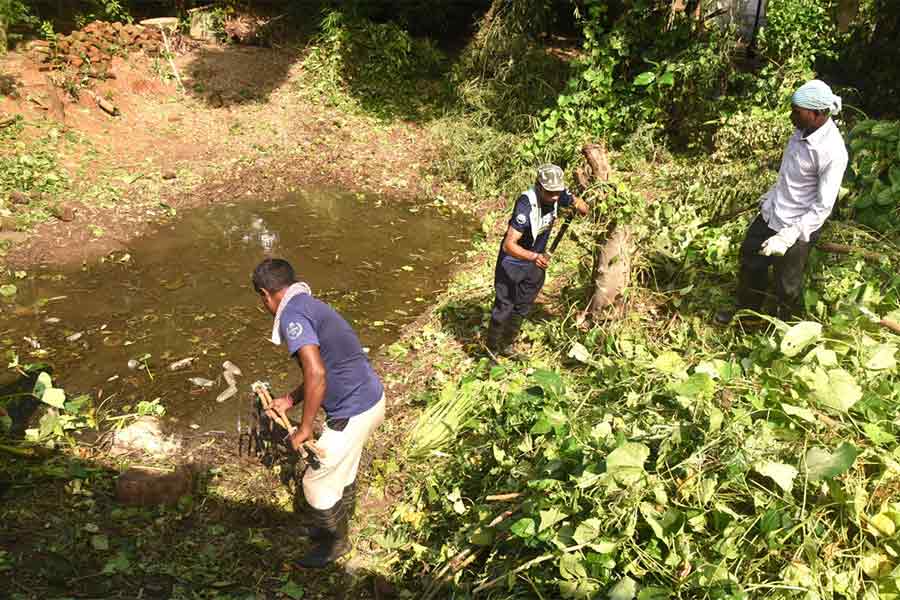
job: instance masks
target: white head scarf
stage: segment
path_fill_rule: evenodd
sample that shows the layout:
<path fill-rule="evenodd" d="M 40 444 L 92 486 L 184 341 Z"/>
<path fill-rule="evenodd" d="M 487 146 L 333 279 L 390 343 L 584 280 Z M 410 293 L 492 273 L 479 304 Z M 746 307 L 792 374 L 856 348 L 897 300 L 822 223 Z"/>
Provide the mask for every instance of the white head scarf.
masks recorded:
<path fill-rule="evenodd" d="M 835 95 L 827 84 L 820 80 L 811 80 L 796 90 L 792 97 L 792 104 L 798 107 L 813 110 L 828 110 L 833 115 L 837 114 L 841 111 L 842 105 L 842 100 L 840 96 Z"/>
<path fill-rule="evenodd" d="M 295 296 L 299 294 L 311 294 L 311 288 L 304 282 L 296 282 L 289 286 L 279 304 L 274 318 L 274 322 L 272 332 L 271 342 L 276 345 L 282 345 L 282 340 L 279 323 L 281 315 L 288 302 Z"/>

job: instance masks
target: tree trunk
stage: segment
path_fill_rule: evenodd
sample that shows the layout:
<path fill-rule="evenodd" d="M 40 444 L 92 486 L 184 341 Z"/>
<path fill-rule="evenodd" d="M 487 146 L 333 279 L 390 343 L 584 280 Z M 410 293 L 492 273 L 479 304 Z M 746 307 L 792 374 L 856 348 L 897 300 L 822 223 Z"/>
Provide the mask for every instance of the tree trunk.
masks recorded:
<path fill-rule="evenodd" d="M 630 283 L 631 265 L 631 258 L 634 252 L 633 239 L 630 229 L 626 224 L 620 224 L 612 220 L 607 231 L 606 240 L 596 242 L 593 273 L 594 291 L 586 312 L 595 320 L 618 318 L 625 314 L 622 299 L 623 293 Z M 582 152 L 589 166 L 590 173 L 594 181 L 607 182 L 611 174 L 611 170 L 605 145 L 589 144 L 584 147 Z"/>
<path fill-rule="evenodd" d="M 7 27 L 6 16 L 4 10 L 7 9 L 5 0 L 0 0 L 0 56 L 6 55 L 8 42 L 7 37 Z"/>

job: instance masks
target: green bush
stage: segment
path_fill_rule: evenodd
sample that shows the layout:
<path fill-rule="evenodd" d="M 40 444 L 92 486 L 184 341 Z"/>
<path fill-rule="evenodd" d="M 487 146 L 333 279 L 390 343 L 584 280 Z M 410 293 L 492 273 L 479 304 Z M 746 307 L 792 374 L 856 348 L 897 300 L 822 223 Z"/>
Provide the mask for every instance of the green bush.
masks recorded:
<path fill-rule="evenodd" d="M 850 164 L 845 182 L 850 188 L 849 200 L 853 208 L 854 217 L 862 224 L 885 233 L 896 232 L 900 224 L 900 121 L 885 121 L 865 120 L 856 125 L 848 137 L 850 157 Z"/>

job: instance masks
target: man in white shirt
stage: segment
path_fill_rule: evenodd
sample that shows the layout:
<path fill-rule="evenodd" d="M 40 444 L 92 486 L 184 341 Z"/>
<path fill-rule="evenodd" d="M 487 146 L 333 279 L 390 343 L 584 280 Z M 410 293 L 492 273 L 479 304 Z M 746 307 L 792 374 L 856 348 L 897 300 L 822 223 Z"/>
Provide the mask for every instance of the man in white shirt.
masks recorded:
<path fill-rule="evenodd" d="M 840 132 L 831 117 L 841 110 L 841 99 L 822 81 L 812 80 L 799 88 L 792 97 L 791 120 L 796 129 L 786 146 L 776 182 L 761 199 L 760 214 L 749 227 L 740 252 L 741 264 L 737 296 L 737 309 L 761 310 L 767 292 L 769 266 L 773 264 L 775 273 L 775 293 L 779 319 L 788 320 L 798 312 L 808 256 L 835 204 L 848 160 L 847 150 Z M 730 323 L 735 310 L 719 310 L 715 319 L 722 324 Z"/>

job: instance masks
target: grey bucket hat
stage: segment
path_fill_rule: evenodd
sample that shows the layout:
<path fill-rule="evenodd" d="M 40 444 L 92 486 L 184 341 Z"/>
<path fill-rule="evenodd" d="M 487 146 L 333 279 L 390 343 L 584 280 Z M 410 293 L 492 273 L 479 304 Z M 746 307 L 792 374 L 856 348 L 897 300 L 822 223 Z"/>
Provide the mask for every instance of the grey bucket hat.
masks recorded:
<path fill-rule="evenodd" d="M 565 189 L 564 178 L 562 169 L 558 166 L 553 164 L 545 164 L 538 167 L 537 172 L 537 180 L 543 189 L 550 192 L 560 192 Z"/>

